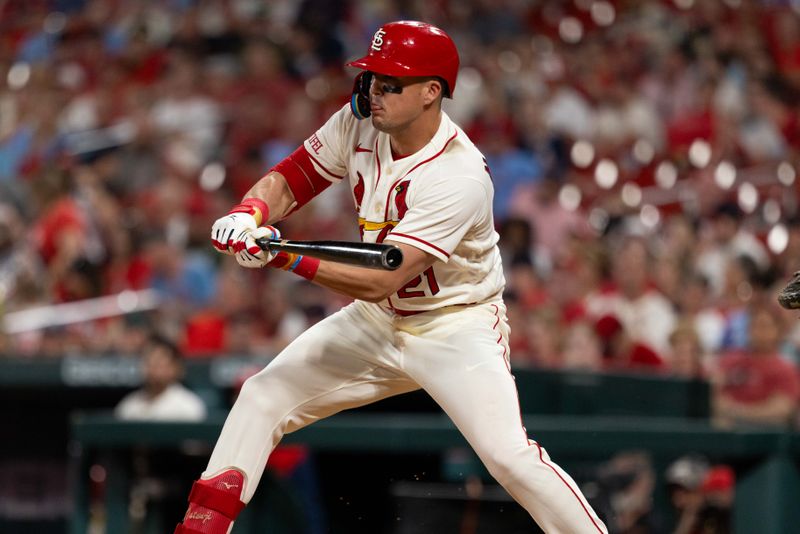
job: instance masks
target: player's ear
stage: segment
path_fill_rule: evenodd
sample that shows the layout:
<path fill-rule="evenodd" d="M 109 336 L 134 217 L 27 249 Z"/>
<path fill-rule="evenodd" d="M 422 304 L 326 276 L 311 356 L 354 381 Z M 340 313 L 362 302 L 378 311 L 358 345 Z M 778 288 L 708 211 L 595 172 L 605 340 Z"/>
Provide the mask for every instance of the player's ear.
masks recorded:
<path fill-rule="evenodd" d="M 441 99 L 443 90 L 442 83 L 438 78 L 432 78 L 425 83 L 423 87 L 423 100 L 425 105 L 429 105 L 438 100 Z"/>

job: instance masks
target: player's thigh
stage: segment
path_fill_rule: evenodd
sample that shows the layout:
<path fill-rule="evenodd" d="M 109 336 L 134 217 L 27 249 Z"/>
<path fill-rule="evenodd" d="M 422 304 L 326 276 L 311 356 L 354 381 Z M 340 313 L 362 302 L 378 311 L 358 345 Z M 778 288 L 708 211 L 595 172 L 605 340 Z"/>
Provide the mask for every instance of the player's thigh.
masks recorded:
<path fill-rule="evenodd" d="M 515 381 L 509 367 L 508 332 L 501 307 L 490 306 L 449 317 L 444 336 L 432 331 L 430 336 L 410 336 L 405 340 L 407 371 L 412 378 L 419 383 L 444 410 L 474 446 L 484 438 L 499 441 L 527 443 L 521 423 L 519 405 Z"/>
<path fill-rule="evenodd" d="M 303 413 L 305 418 L 311 419 L 349 407 L 360 405 L 392 394 L 395 389 L 401 392 L 409 390 L 408 379 L 401 371 L 393 369 L 386 363 L 397 359 L 390 325 L 365 312 L 363 305 L 353 304 L 331 315 L 311 327 L 288 345 L 281 353 L 260 372 L 246 381 L 241 393 L 251 402 L 259 404 L 280 416 L 291 413 Z"/>

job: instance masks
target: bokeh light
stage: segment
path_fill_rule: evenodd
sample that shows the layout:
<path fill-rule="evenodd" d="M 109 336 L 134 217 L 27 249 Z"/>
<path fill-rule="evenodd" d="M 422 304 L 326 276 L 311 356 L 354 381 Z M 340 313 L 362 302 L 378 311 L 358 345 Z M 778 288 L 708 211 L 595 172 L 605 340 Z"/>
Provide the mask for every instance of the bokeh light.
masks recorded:
<path fill-rule="evenodd" d="M 668 189 L 673 188 L 677 180 L 678 172 L 676 167 L 671 161 L 663 161 L 658 166 L 655 173 L 655 180 L 658 186 L 664 189 Z"/>
<path fill-rule="evenodd" d="M 708 165 L 711 159 L 712 153 L 710 144 L 705 139 L 695 139 L 692 143 L 689 149 L 689 161 L 694 167 L 702 169 Z"/>
<path fill-rule="evenodd" d="M 770 251 L 774 254 L 781 254 L 786 250 L 789 240 L 789 234 L 785 224 L 776 224 L 769 232 L 767 236 L 767 245 Z"/>
<path fill-rule="evenodd" d="M 624 204 L 633 208 L 639 206 L 642 200 L 642 190 L 637 184 L 630 182 L 632 183 L 627 183 L 622 187 L 621 194 L 621 198 Z"/>
<path fill-rule="evenodd" d="M 738 204 L 745 213 L 750 213 L 754 212 L 758 205 L 759 199 L 759 195 L 757 190 L 749 181 L 741 184 L 738 189 L 737 196 Z"/>
<path fill-rule="evenodd" d="M 721 189 L 730 189 L 736 182 L 737 171 L 733 164 L 727 161 L 721 161 L 718 165 L 714 172 L 714 181 Z"/>
<path fill-rule="evenodd" d="M 609 159 L 604 158 L 599 161 L 595 169 L 595 181 L 602 189 L 611 189 L 617 182 L 619 174 L 619 169 L 615 162 Z"/>
<path fill-rule="evenodd" d="M 560 188 L 558 199 L 560 204 L 565 210 L 572 211 L 577 210 L 580 205 L 582 199 L 582 195 L 579 188 L 572 184 L 566 184 Z"/>
<path fill-rule="evenodd" d="M 570 154 L 572 162 L 576 167 L 585 168 L 591 164 L 595 156 L 595 150 L 593 145 L 587 141 L 583 140 L 580 140 L 573 144 Z"/>

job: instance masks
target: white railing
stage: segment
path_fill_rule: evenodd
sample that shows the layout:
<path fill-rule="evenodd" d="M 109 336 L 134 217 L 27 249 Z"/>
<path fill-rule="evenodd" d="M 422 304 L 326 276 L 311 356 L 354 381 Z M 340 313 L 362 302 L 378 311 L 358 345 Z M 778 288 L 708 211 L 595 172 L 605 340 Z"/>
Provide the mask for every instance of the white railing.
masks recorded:
<path fill-rule="evenodd" d="M 137 291 L 127 290 L 114 295 L 66 303 L 44 306 L 8 313 L 1 318 L 0 326 L 4 332 L 11 334 L 39 330 L 50 327 L 59 326 L 155 309 L 159 306 L 161 299 L 157 292 L 151 288 Z"/>

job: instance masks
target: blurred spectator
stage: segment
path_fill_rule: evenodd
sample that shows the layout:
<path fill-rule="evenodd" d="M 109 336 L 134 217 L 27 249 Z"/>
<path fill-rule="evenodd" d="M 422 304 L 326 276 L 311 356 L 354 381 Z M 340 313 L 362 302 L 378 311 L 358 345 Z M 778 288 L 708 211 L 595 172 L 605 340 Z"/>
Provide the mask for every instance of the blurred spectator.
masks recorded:
<path fill-rule="evenodd" d="M 621 321 L 613 315 L 603 315 L 594 324 L 595 331 L 601 342 L 605 366 L 608 370 L 622 372 L 661 372 L 666 370 L 668 364 L 656 353 L 646 345 L 635 341 L 627 331 Z"/>
<path fill-rule="evenodd" d="M 564 370 L 588 372 L 599 372 L 603 370 L 604 366 L 602 342 L 593 325 L 590 321 L 580 319 L 571 323 L 564 332 L 561 353 L 561 365 Z"/>
<path fill-rule="evenodd" d="M 625 451 L 617 454 L 598 468 L 596 478 L 604 496 L 610 504 L 611 514 L 608 520 L 609 531 L 622 534 L 659 534 L 665 532 L 662 522 L 655 509 L 653 499 L 656 477 L 651 458 L 646 453 L 638 451 Z"/>
<path fill-rule="evenodd" d="M 736 203 L 721 203 L 714 211 L 709 220 L 712 239 L 707 249 L 701 252 L 697 259 L 698 268 L 709 280 L 717 296 L 722 294 L 725 287 L 726 270 L 730 262 L 740 256 L 745 256 L 751 259 L 760 270 L 766 269 L 769 264 L 769 257 L 767 251 L 750 230 L 742 224 L 743 212 Z"/>
<path fill-rule="evenodd" d="M 25 308 L 43 299 L 44 295 L 42 291 L 37 289 L 37 280 L 41 280 L 44 274 L 41 262 L 24 234 L 24 224 L 22 216 L 13 204 L 0 203 L 0 309 L 7 312 Z"/>
<path fill-rule="evenodd" d="M 679 458 L 670 464 L 667 468 L 664 476 L 670 501 L 676 516 L 675 526 L 671 533 L 676 534 L 692 534 L 702 532 L 702 530 L 698 530 L 698 515 L 704 504 L 701 486 L 709 471 L 710 467 L 708 460 L 704 457 L 699 455 L 690 454 Z"/>
<path fill-rule="evenodd" d="M 725 323 L 720 348 L 726 350 L 742 349 L 748 346 L 749 340 L 749 310 L 748 306 L 759 290 L 761 274 L 753 259 L 745 255 L 739 255 L 728 262 L 725 273 L 723 294 L 717 300 L 720 308 L 725 315 Z"/>
<path fill-rule="evenodd" d="M 151 112 L 151 119 L 157 134 L 163 136 L 165 161 L 173 171 L 191 176 L 195 175 L 217 149 L 221 133 L 222 119 L 218 104 L 202 93 L 200 84 L 201 72 L 198 58 L 191 53 L 177 49 L 170 56 L 167 70 L 160 87 L 158 99 L 154 103 Z"/>
<path fill-rule="evenodd" d="M 636 343 L 660 356 L 665 355 L 668 344 L 668 338 L 677 319 L 670 303 L 662 293 L 650 285 L 648 274 L 652 272 L 652 260 L 644 239 L 630 236 L 624 239 L 617 249 L 613 261 L 611 274 L 613 285 L 605 291 L 596 293 L 587 299 L 587 310 L 591 316 L 598 318 L 606 316 L 612 316 L 620 321 L 626 334 Z"/>
<path fill-rule="evenodd" d="M 541 177 L 541 165 L 532 152 L 519 147 L 518 134 L 507 109 L 507 101 L 502 94 L 486 93 L 482 113 L 474 119 L 467 133 L 474 142 L 481 146 L 495 187 L 493 209 L 494 216 L 500 220 L 504 220 L 508 216 L 513 197 L 518 187 L 527 184 L 535 184 Z"/>
<path fill-rule="evenodd" d="M 784 317 L 772 302 L 754 302 L 749 309 L 749 344 L 744 350 L 726 354 L 720 359 L 712 372 L 712 380 L 714 387 L 712 409 L 717 423 L 725 425 L 745 425 L 775 427 L 784 427 L 790 424 L 800 405 L 800 375 L 796 367 L 782 358 L 778 351 L 785 328 Z"/>
<path fill-rule="evenodd" d="M 732 507 L 735 485 L 733 470 L 729 466 L 723 465 L 712 466 L 705 457 L 689 454 L 678 459 L 669 465 L 665 473 L 665 478 L 671 503 L 676 513 L 676 519 L 672 534 L 726 534 L 731 532 Z"/>
<path fill-rule="evenodd" d="M 554 307 L 542 307 L 527 315 L 522 325 L 524 329 L 523 336 L 529 341 L 526 345 L 527 350 L 523 349 L 522 354 L 514 355 L 512 361 L 519 365 L 525 365 L 543 369 L 558 369 L 562 367 L 561 343 L 562 339 L 560 319 Z"/>
<path fill-rule="evenodd" d="M 699 336 L 697 327 L 690 321 L 684 319 L 677 323 L 669 338 L 670 348 L 668 353 L 669 371 L 671 375 L 689 380 L 694 379 L 705 379 L 707 375 L 704 360 L 705 353 Z"/>
<path fill-rule="evenodd" d="M 712 305 L 710 286 L 706 277 L 698 273 L 694 273 L 685 276 L 681 281 L 681 286 L 676 293 L 679 314 L 684 319 L 691 323 L 699 338 L 701 351 L 705 354 L 712 354 L 718 352 L 722 345 L 726 319 L 724 314 L 716 307 Z"/>
<path fill-rule="evenodd" d="M 526 312 L 530 312 L 548 303 L 550 299 L 550 295 L 548 289 L 545 284 L 543 277 L 539 275 L 529 260 L 523 256 L 520 256 L 510 262 L 507 268 L 507 275 L 506 282 L 508 290 L 513 291 L 516 295 L 520 304 Z"/>
<path fill-rule="evenodd" d="M 560 201 L 558 195 L 562 182 L 556 178 L 547 177 L 533 184 L 526 184 L 514 190 L 509 209 L 509 214 L 514 217 L 523 219 L 528 221 L 532 230 L 535 234 L 535 241 L 545 258 L 553 258 L 561 254 L 571 234 L 584 235 L 591 235 L 592 231 L 583 213 L 565 208 Z"/>
<path fill-rule="evenodd" d="M 503 218 L 498 231 L 500 238 L 498 245 L 506 271 L 516 263 L 525 263 L 532 265 L 537 274 L 545 276 L 551 273 L 551 259 L 546 251 L 536 243 L 537 233 L 528 220 L 514 217 Z M 509 272 L 505 272 L 507 282 L 510 277 Z"/>
<path fill-rule="evenodd" d="M 121 419 L 134 420 L 173 420 L 196 421 L 204 419 L 206 415 L 206 407 L 203 400 L 180 383 L 183 373 L 183 362 L 178 348 L 172 342 L 158 334 L 152 334 L 146 346 L 142 358 L 142 367 L 143 385 L 140 389 L 129 394 L 121 400 L 115 409 L 115 415 Z"/>

